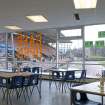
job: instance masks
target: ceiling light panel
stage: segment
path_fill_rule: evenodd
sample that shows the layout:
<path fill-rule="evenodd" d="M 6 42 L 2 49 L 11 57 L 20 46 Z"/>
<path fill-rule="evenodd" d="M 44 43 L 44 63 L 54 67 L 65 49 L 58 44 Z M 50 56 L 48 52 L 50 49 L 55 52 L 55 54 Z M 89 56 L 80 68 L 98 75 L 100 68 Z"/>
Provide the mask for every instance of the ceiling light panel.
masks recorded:
<path fill-rule="evenodd" d="M 25 17 L 34 22 L 48 22 L 48 21 L 45 17 L 41 15 L 36 15 L 38 16 L 27 16 Z"/>
<path fill-rule="evenodd" d="M 97 2 L 97 0 L 74 0 L 75 9 L 83 9 L 96 8 Z"/>
<path fill-rule="evenodd" d="M 9 26 L 5 26 L 5 28 L 13 30 L 18 30 L 23 29 L 17 26 L 11 26 L 13 25 Z"/>
<path fill-rule="evenodd" d="M 61 33 L 66 37 L 70 37 L 81 36 L 81 29 L 72 29 L 70 30 L 61 30 Z"/>

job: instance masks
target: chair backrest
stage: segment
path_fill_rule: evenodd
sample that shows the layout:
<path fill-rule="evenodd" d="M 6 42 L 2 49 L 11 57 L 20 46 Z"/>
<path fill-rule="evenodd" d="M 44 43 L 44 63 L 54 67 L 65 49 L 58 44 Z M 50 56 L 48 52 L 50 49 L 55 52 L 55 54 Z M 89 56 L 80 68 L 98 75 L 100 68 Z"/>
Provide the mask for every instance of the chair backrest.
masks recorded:
<path fill-rule="evenodd" d="M 42 68 L 39 67 L 33 67 L 32 69 L 32 73 L 38 74 L 40 69 Z"/>
<path fill-rule="evenodd" d="M 86 70 L 82 70 L 81 74 L 80 79 L 85 79 L 86 77 Z"/>
<path fill-rule="evenodd" d="M 61 71 L 52 71 L 52 79 L 59 79 L 61 77 L 60 72 Z"/>
<path fill-rule="evenodd" d="M 4 78 L 0 77 L 0 87 L 2 87 Z"/>
<path fill-rule="evenodd" d="M 12 77 L 10 82 L 8 86 L 8 88 L 12 88 L 10 89 L 15 88 L 19 88 L 23 86 L 23 77 L 21 76 L 14 76 L 16 77 Z"/>
<path fill-rule="evenodd" d="M 76 105 L 82 105 L 82 103 L 86 103 L 88 100 L 87 94 L 82 92 L 71 91 L 72 99 L 73 104 Z M 78 95 L 80 95 L 80 98 L 78 100 Z"/>
<path fill-rule="evenodd" d="M 31 68 L 29 67 L 24 67 L 23 70 L 23 72 L 31 72 Z"/>
<path fill-rule="evenodd" d="M 26 77 L 27 83 L 28 86 L 37 85 L 38 85 L 39 78 L 39 74 L 34 74 L 28 77 Z"/>
<path fill-rule="evenodd" d="M 74 80 L 75 78 L 75 71 L 66 71 L 64 78 L 66 80 Z"/>

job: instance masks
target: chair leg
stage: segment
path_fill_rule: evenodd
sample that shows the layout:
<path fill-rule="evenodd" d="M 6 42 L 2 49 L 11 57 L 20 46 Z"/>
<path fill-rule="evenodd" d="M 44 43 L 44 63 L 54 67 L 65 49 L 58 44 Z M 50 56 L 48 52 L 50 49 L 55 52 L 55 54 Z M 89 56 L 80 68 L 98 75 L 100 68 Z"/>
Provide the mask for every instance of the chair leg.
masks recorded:
<path fill-rule="evenodd" d="M 62 83 L 60 81 L 58 85 L 60 85 L 58 87 L 59 91 L 60 91 Z"/>
<path fill-rule="evenodd" d="M 49 80 L 49 88 L 51 88 L 52 82 L 52 80 Z"/>
<path fill-rule="evenodd" d="M 10 94 L 11 94 L 11 89 L 8 93 L 8 97 L 10 104 L 11 105 L 12 105 L 12 102 Z"/>
<path fill-rule="evenodd" d="M 7 91 L 2 89 L 3 95 L 2 101 L 3 100 L 5 99 L 6 92 Z"/>
<path fill-rule="evenodd" d="M 31 92 L 30 91 L 31 95 L 32 96 L 34 88 L 36 87 L 34 86 L 33 85 Z"/>
<path fill-rule="evenodd" d="M 30 99 L 28 91 L 28 87 L 25 88 L 28 99 L 30 102 Z"/>
<path fill-rule="evenodd" d="M 26 101 L 25 91 L 25 87 L 24 87 L 22 92 L 20 96 L 23 94 L 23 96 L 26 103 Z"/>
<path fill-rule="evenodd" d="M 24 87 L 22 87 L 19 92 L 19 98 L 20 98 L 22 94 L 24 89 L 22 88 Z"/>
<path fill-rule="evenodd" d="M 41 100 L 41 92 L 37 85 L 36 85 L 40 98 Z"/>
<path fill-rule="evenodd" d="M 16 95 L 17 97 L 17 101 L 19 98 L 19 94 L 18 89 L 15 89 Z"/>

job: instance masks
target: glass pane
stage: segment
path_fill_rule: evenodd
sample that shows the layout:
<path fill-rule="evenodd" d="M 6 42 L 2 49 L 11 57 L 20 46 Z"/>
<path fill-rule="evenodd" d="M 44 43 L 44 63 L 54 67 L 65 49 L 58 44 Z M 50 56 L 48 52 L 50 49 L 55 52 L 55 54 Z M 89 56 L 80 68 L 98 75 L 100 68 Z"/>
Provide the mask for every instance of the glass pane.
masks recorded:
<path fill-rule="evenodd" d="M 7 49 L 8 47 L 7 51 L 8 49 L 8 58 L 12 58 L 13 56 L 13 47 L 12 42 L 12 38 L 11 34 L 8 34 L 8 42 L 7 47 L 8 45 Z"/>
<path fill-rule="evenodd" d="M 0 71 L 3 70 L 7 69 L 6 68 L 6 35 L 4 33 L 0 33 Z"/>
<path fill-rule="evenodd" d="M 29 66 L 32 67 L 38 66 L 42 67 L 44 71 L 49 70 L 51 68 L 55 67 L 56 65 L 56 30 L 51 30 L 51 29 L 49 30 L 43 30 L 36 32 L 29 32 L 19 33 L 13 37 L 14 41 L 15 53 L 14 51 L 15 55 L 15 61 L 16 63 L 21 62 L 21 67 Z M 53 38 L 52 36 L 53 34 Z"/>
<path fill-rule="evenodd" d="M 82 46 L 83 46 L 82 40 L 70 40 L 70 42 L 68 43 L 59 43 L 59 68 L 61 69 L 65 69 L 68 70 L 66 69 L 75 70 L 82 70 L 82 66 L 83 54 L 83 50 Z"/>
<path fill-rule="evenodd" d="M 6 57 L 6 35 L 2 33 L 0 33 L 0 57 Z"/>
<path fill-rule="evenodd" d="M 86 69 L 88 70 L 88 74 L 91 75 L 97 76 L 95 75 L 98 73 L 100 73 L 101 75 L 102 70 L 105 70 L 105 34 L 104 36 L 105 28 L 105 24 L 101 24 L 103 25 L 97 25 L 85 26 L 85 42 L 88 43 L 88 46 L 85 46 L 85 53 Z M 90 44 L 90 42 L 92 43 L 94 44 Z"/>

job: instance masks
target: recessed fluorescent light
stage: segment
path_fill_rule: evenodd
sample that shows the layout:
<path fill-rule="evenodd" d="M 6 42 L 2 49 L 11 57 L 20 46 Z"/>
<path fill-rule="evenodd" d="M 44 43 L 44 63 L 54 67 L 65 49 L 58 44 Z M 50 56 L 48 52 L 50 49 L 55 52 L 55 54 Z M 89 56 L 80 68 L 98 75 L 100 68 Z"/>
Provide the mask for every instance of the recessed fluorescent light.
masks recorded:
<path fill-rule="evenodd" d="M 5 26 L 5 28 L 13 30 L 18 30 L 23 29 L 17 26 L 11 26 L 13 25 L 9 26 Z"/>
<path fill-rule="evenodd" d="M 28 19 L 34 22 L 48 22 L 48 21 L 44 16 L 40 15 L 35 15 L 37 16 L 26 16 Z"/>
<path fill-rule="evenodd" d="M 85 9 L 92 8 L 96 8 L 97 2 L 97 0 L 74 0 L 75 9 Z"/>
<path fill-rule="evenodd" d="M 81 36 L 81 29 L 72 29 L 70 30 L 61 30 L 62 35 L 65 35 L 64 36 L 65 37 L 70 37 Z M 63 36 L 62 36 L 62 37 L 63 37 Z"/>

